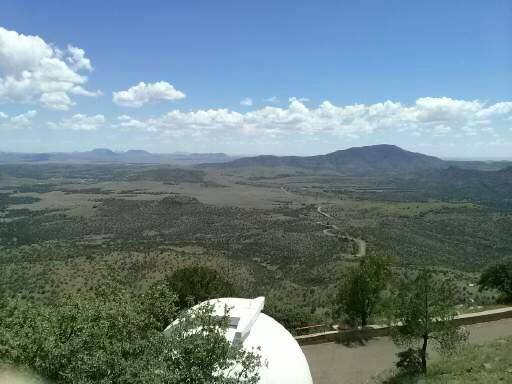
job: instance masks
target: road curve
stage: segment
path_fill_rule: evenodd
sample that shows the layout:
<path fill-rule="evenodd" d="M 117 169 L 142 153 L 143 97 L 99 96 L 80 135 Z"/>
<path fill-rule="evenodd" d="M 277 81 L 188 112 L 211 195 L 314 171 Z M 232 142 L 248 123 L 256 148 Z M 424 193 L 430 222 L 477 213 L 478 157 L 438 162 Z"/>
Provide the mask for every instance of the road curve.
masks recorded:
<path fill-rule="evenodd" d="M 353 257 L 360 258 L 366 256 L 366 250 L 367 246 L 366 241 L 360 238 L 356 238 L 345 232 L 344 237 L 356 243 L 358 251 L 356 255 L 343 255 L 350 258 Z M 323 233 L 328 236 L 336 237 L 338 235 L 333 232 L 341 232 L 340 228 L 335 224 L 332 223 L 328 224 L 323 224 L 329 227 L 323 230 Z M 317 207 L 317 212 L 321 215 L 330 220 L 335 220 L 330 214 L 322 210 L 322 208 L 319 204 Z M 293 195 L 295 194 L 287 190 L 286 186 L 281 186 L 280 188 L 285 194 L 289 195 Z"/>
<path fill-rule="evenodd" d="M 356 238 L 347 233 L 343 236 L 353 241 L 357 244 L 358 251 L 356 255 L 349 255 L 354 256 L 359 258 L 366 256 L 366 241 L 360 238 Z M 329 236 L 336 236 L 336 234 L 332 232 L 332 230 L 340 232 L 340 228 L 335 224 L 327 224 L 331 228 L 323 230 L 323 233 Z M 317 206 L 317 212 L 321 215 L 331 220 L 335 219 L 328 213 L 322 210 L 321 206 Z"/>

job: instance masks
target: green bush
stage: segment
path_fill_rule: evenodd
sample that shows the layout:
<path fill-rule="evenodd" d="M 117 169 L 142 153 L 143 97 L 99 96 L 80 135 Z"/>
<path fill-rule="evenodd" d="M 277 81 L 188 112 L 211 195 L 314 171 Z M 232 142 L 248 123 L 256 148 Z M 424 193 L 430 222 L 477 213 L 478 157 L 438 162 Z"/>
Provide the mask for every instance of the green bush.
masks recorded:
<path fill-rule="evenodd" d="M 480 289 L 494 289 L 499 291 L 503 296 L 503 301 L 512 301 L 512 256 L 487 267 L 482 274 L 479 281 Z"/>
<path fill-rule="evenodd" d="M 168 311 L 176 316 L 176 308 L 172 291 L 169 300 L 164 300 L 159 291 L 143 296 L 131 295 L 116 287 L 98 290 L 93 297 L 70 297 L 53 305 L 38 305 L 15 299 L 3 299 L 0 305 L 0 364 L 30 370 L 56 384 L 91 384 L 95 383 L 134 384 L 150 383 L 155 384 L 175 383 L 216 384 L 232 384 L 233 380 L 228 373 L 236 366 L 241 375 L 239 383 L 254 384 L 258 382 L 258 368 L 261 364 L 259 356 L 229 343 L 223 335 L 229 323 L 227 317 L 221 319 L 211 316 L 211 308 L 205 307 L 191 313 L 180 314 L 180 321 L 165 333 L 161 333 L 163 319 L 161 314 Z"/>
<path fill-rule="evenodd" d="M 396 364 L 399 373 L 407 375 L 414 375 L 418 374 L 422 372 L 422 363 L 421 350 L 416 348 L 409 348 L 404 351 L 397 353 L 398 360 Z"/>
<path fill-rule="evenodd" d="M 159 284 L 165 284 L 169 290 L 176 293 L 177 297 L 176 305 L 180 308 L 187 308 L 204 301 L 215 298 L 236 296 L 237 292 L 233 284 L 219 274 L 216 270 L 202 266 L 193 266 L 179 269 L 171 275 L 164 278 Z"/>

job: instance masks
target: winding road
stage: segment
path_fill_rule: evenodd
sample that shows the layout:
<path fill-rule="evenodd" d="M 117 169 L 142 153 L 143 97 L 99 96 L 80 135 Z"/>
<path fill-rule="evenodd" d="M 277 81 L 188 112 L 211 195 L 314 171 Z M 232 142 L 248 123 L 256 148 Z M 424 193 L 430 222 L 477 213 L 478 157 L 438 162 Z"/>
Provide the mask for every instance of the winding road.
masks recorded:
<path fill-rule="evenodd" d="M 342 254 L 343 257 L 348 258 L 360 258 L 366 255 L 367 242 L 363 239 L 354 237 L 347 233 L 345 233 L 341 236 L 350 240 L 356 242 L 358 251 L 356 255 L 348 254 Z M 327 224 L 319 222 L 321 224 L 329 228 L 324 229 L 323 233 L 328 236 L 337 237 L 341 233 L 341 229 L 335 224 Z M 330 214 L 322 210 L 322 208 L 319 204 L 317 207 L 317 212 L 321 215 L 330 220 L 335 220 Z M 290 195 L 296 195 L 289 191 L 285 186 L 281 186 L 280 188 L 285 194 Z"/>
<path fill-rule="evenodd" d="M 347 232 L 342 236 L 355 242 L 357 245 L 358 251 L 356 255 L 347 255 L 353 257 L 358 257 L 358 258 L 366 256 L 366 243 L 363 239 L 357 238 L 350 236 Z M 324 224 L 330 227 L 330 228 L 324 230 L 323 233 L 329 236 L 337 236 L 337 234 L 332 232 L 333 230 L 337 232 L 341 232 L 340 228 L 335 224 Z M 317 212 L 321 215 L 331 220 L 335 220 L 331 215 L 324 211 L 323 211 L 321 206 L 317 206 Z"/>

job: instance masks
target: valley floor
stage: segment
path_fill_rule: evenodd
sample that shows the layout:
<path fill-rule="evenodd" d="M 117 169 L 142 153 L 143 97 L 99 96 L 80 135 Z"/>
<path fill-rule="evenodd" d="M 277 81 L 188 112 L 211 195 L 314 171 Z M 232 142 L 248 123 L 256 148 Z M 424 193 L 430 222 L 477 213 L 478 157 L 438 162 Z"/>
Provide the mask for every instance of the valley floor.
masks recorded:
<path fill-rule="evenodd" d="M 397 352 L 400 351 L 389 337 L 371 339 L 366 345 L 347 347 L 341 344 L 333 343 L 328 343 L 303 346 L 303 350 L 308 360 L 315 384 L 360 384 L 371 383 L 373 377 L 393 368 Z M 505 319 L 494 322 L 477 324 L 468 326 L 470 333 L 469 343 L 478 344 L 491 341 L 512 335 L 512 319 Z"/>

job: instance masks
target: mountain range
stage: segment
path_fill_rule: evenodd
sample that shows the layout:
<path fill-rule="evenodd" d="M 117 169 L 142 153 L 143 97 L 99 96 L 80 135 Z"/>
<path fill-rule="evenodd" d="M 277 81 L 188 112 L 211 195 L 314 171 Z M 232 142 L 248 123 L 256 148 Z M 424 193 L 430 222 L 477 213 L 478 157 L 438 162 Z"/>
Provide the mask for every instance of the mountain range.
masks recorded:
<path fill-rule="evenodd" d="M 237 168 L 248 167 L 273 167 L 278 166 L 297 167 L 318 170 L 328 170 L 343 171 L 352 174 L 367 174 L 368 172 L 391 171 L 401 172 L 434 169 L 443 169 L 448 167 L 449 163 L 439 158 L 418 153 L 408 151 L 394 145 L 381 144 L 372 146 L 356 147 L 337 151 L 323 155 L 309 156 L 261 156 L 241 158 L 223 164 L 220 166 Z"/>
<path fill-rule="evenodd" d="M 30 163 L 47 162 L 74 162 L 78 163 L 89 162 L 113 163 L 158 164 L 192 165 L 203 163 L 219 163 L 231 161 L 238 158 L 235 156 L 230 156 L 223 153 L 179 153 L 159 154 L 153 153 L 143 150 L 130 150 L 123 152 L 116 152 L 109 149 L 102 148 L 98 148 L 90 151 L 63 153 L 28 153 L 0 152 L 0 163 L 7 163 L 26 162 Z"/>
<path fill-rule="evenodd" d="M 119 152 L 104 148 L 100 148 L 82 152 L 28 153 L 0 152 L 0 163 L 91 163 L 161 164 L 180 165 L 199 165 L 205 167 L 238 168 L 263 167 L 291 167 L 307 169 L 315 171 L 328 170 L 353 175 L 404 173 L 433 170 L 442 170 L 454 166 L 465 169 L 475 169 L 489 171 L 502 169 L 512 164 L 506 161 L 448 161 L 432 156 L 405 150 L 395 145 L 380 144 L 370 146 L 354 147 L 321 155 L 309 156 L 281 156 L 265 155 L 249 157 L 234 156 L 221 153 L 153 153 L 143 150 L 131 150 Z"/>

